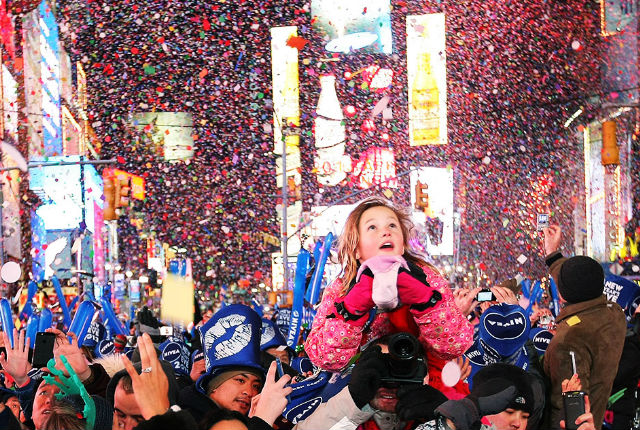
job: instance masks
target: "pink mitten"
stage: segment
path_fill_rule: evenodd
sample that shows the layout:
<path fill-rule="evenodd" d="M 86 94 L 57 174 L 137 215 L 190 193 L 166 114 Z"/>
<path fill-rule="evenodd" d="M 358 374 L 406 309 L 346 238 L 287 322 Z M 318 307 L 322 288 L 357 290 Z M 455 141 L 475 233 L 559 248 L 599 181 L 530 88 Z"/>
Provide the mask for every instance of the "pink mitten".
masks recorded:
<path fill-rule="evenodd" d="M 408 270 L 408 264 L 402 256 L 393 256 L 381 255 L 370 258 L 361 264 L 356 280 L 368 268 L 373 274 L 372 298 L 378 308 L 387 310 L 396 308 L 398 305 L 398 292 L 396 284 L 400 267 L 403 267 Z"/>
<path fill-rule="evenodd" d="M 375 305 L 372 298 L 373 276 L 372 271 L 367 271 L 357 278 L 357 282 L 351 288 L 344 297 L 338 300 L 335 304 L 336 312 L 346 320 L 353 321 L 357 324 L 365 324 L 367 320 L 366 315 Z"/>
<path fill-rule="evenodd" d="M 411 262 L 408 270 L 403 269 L 399 270 L 397 283 L 398 295 L 402 304 L 409 305 L 412 310 L 422 312 L 431 307 L 435 306 L 442 298 L 439 292 L 429 285 L 423 270 Z"/>

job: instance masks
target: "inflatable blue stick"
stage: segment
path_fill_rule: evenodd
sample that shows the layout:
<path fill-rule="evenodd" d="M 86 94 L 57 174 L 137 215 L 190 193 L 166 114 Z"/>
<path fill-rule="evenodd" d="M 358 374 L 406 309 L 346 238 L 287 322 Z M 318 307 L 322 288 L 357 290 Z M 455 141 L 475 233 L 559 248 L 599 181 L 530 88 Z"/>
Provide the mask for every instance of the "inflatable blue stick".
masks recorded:
<path fill-rule="evenodd" d="M 312 277 L 310 288 L 311 289 L 309 302 L 312 306 L 317 303 L 319 296 L 321 284 L 324 272 L 325 265 L 330 253 L 331 246 L 334 238 L 333 234 L 329 232 L 325 239 L 322 251 L 320 258 L 316 263 L 316 268 Z"/>
<path fill-rule="evenodd" d="M 559 296 L 556 283 L 552 277 L 550 277 L 550 294 L 552 299 L 553 307 L 553 313 L 554 317 L 558 317 L 557 316 L 560 311 L 560 303 Z"/>
<path fill-rule="evenodd" d="M 298 255 L 295 277 L 295 284 L 293 294 L 293 301 L 287 341 L 287 345 L 293 348 L 296 346 L 302 322 L 304 306 L 304 290 L 310 257 L 310 253 L 306 249 L 301 249 Z"/>
<path fill-rule="evenodd" d="M 80 296 L 75 296 L 77 297 L 74 297 L 69 305 L 69 309 L 73 311 L 74 310 L 76 305 L 79 300 Z"/>
<path fill-rule="evenodd" d="M 8 336 L 12 349 L 14 345 L 14 340 L 13 335 L 14 325 L 12 316 L 11 307 L 9 302 L 6 298 L 0 299 L 0 320 L 2 323 L 2 329 Z"/>
<path fill-rule="evenodd" d="M 38 328 L 38 332 L 44 332 L 46 329 L 51 328 L 52 324 L 52 312 L 46 307 L 41 310 Z"/>
<path fill-rule="evenodd" d="M 82 344 L 90 326 L 95 312 L 95 307 L 91 301 L 84 301 L 79 306 L 74 316 L 74 318 L 70 326 L 68 331 L 74 333 L 76 336 L 78 341 L 78 345 L 82 345 Z M 69 338 L 70 342 L 73 338 Z"/>
<path fill-rule="evenodd" d="M 33 310 L 32 305 L 32 301 L 38 289 L 38 285 L 32 280 L 28 284 L 27 299 L 23 308 L 20 312 L 18 317 L 22 320 L 27 320 L 31 315 Z"/>
<path fill-rule="evenodd" d="M 71 323 L 71 319 L 68 307 L 59 281 L 56 276 L 52 276 L 51 280 L 59 300 L 60 307 L 62 311 L 64 320 L 64 324 L 65 328 L 69 327 Z"/>
<path fill-rule="evenodd" d="M 314 248 L 313 255 L 314 260 L 315 264 L 316 268 L 319 261 L 320 261 L 323 243 L 321 241 L 317 241 Z M 311 281 L 305 293 L 305 299 L 309 304 L 311 301 L 311 292 L 312 294 Z"/>
<path fill-rule="evenodd" d="M 112 335 L 121 334 L 126 336 L 127 334 L 121 322 L 117 318 L 113 309 L 110 302 L 103 297 L 100 302 L 101 303 L 105 318 L 106 321 L 104 321 L 111 329 Z"/>
<path fill-rule="evenodd" d="M 537 280 L 534 284 L 533 289 L 530 295 L 530 301 L 526 311 L 527 315 L 531 315 L 533 306 L 540 298 L 542 294 L 543 291 L 541 287 L 541 281 Z"/>
<path fill-rule="evenodd" d="M 531 290 L 531 280 L 529 279 L 524 279 L 521 284 L 522 285 L 521 289 L 522 289 L 523 296 L 528 299 L 530 298 Z"/>
<path fill-rule="evenodd" d="M 34 314 L 29 317 L 27 324 L 25 338 L 29 339 L 30 348 L 34 349 L 36 333 L 38 332 L 40 316 Z"/>

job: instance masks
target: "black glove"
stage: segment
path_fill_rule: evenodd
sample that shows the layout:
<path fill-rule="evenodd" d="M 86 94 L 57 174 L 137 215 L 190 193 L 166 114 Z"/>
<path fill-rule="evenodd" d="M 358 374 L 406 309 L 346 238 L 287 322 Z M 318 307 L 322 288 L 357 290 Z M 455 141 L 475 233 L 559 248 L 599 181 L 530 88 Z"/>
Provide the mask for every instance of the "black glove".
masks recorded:
<path fill-rule="evenodd" d="M 375 345 L 368 348 L 364 351 L 353 369 L 348 386 L 349 391 L 353 400 L 357 407 L 361 409 L 375 397 L 377 391 L 381 384 L 381 377 L 386 374 L 386 364 L 380 346 Z"/>
<path fill-rule="evenodd" d="M 494 378 L 480 384 L 474 385 L 473 391 L 465 398 L 461 400 L 448 400 L 437 408 L 436 412 L 443 416 L 452 420 L 457 428 L 464 429 L 475 429 L 480 428 L 480 420 L 483 416 L 495 414 L 504 411 L 511 402 L 515 399 L 517 392 L 515 385 L 511 382 L 503 378 Z"/>
<path fill-rule="evenodd" d="M 444 394 L 435 388 L 428 385 L 423 385 L 412 384 L 401 386 L 397 392 L 398 402 L 396 406 L 396 411 L 399 419 L 405 421 L 415 420 L 426 421 L 430 421 L 436 418 L 435 409 L 440 405 L 448 400 Z"/>

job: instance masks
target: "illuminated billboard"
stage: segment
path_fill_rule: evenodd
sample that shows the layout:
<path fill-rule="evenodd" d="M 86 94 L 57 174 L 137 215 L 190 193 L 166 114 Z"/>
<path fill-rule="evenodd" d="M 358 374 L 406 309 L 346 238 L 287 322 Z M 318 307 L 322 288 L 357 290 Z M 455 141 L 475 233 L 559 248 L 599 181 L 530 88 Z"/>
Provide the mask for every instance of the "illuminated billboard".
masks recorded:
<path fill-rule="evenodd" d="M 58 27 L 54 13 L 47 1 L 43 0 L 38 7 L 40 34 L 39 38 L 40 58 L 40 81 L 42 85 L 42 125 L 44 156 L 55 156 L 63 154 L 62 141 L 61 107 L 60 86 L 60 69 L 58 39 Z"/>
<path fill-rule="evenodd" d="M 396 173 L 395 155 L 392 149 L 384 148 L 371 148 L 362 154 L 358 162 L 356 162 L 353 171 L 353 175 L 359 187 L 365 189 L 375 185 L 381 185 L 387 188 L 398 188 L 398 183 Z"/>
<path fill-rule="evenodd" d="M 410 146 L 447 144 L 447 110 L 446 77 L 445 22 L 443 13 L 422 15 L 410 15 L 406 17 L 407 47 L 408 102 Z"/>
<path fill-rule="evenodd" d="M 391 5 L 389 0 L 353 0 L 349 1 L 333 0 L 311 0 L 311 9 L 313 28 L 326 40 L 325 49 L 330 52 L 350 53 L 358 51 L 369 53 L 375 53 L 392 54 Z"/>
<path fill-rule="evenodd" d="M 18 94 L 18 86 L 16 81 L 6 66 L 2 63 L 2 94 L 4 113 L 2 120 L 3 135 L 10 135 L 14 143 L 18 141 L 18 106 L 17 102 Z"/>
<path fill-rule="evenodd" d="M 453 185 L 453 170 L 447 168 L 423 167 L 410 173 L 412 207 L 414 207 L 412 215 L 420 241 L 425 248 L 429 255 L 453 255 L 454 232 L 453 225 L 453 198 L 454 194 Z M 417 201 L 418 195 L 416 190 L 422 188 L 422 205 Z"/>
<path fill-rule="evenodd" d="M 57 230 L 77 228 L 82 220 L 82 197 L 80 177 L 80 164 L 74 165 L 40 167 L 30 170 L 30 188 L 40 195 L 44 203 L 37 210 L 37 214 L 43 219 L 46 230 Z M 70 156 L 68 157 L 49 157 L 48 162 L 63 161 L 71 161 L 80 162 L 80 156 Z"/>
<path fill-rule="evenodd" d="M 192 158 L 194 153 L 193 128 L 193 121 L 191 113 L 181 112 L 152 112 L 150 113 L 137 113 L 133 115 L 133 124 L 141 133 L 140 137 L 145 145 L 155 153 L 163 156 L 165 160 L 169 161 L 180 160 L 187 160 Z"/>

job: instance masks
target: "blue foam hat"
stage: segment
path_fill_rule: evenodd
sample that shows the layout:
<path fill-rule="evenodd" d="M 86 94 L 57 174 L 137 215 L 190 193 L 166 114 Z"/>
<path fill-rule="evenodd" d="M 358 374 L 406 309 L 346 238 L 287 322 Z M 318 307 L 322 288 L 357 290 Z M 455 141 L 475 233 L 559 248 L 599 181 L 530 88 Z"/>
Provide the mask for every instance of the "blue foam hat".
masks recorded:
<path fill-rule="evenodd" d="M 196 386 L 200 392 L 205 393 L 208 382 L 217 375 L 229 370 L 244 369 L 264 377 L 265 372 L 261 364 L 261 358 L 260 343 L 262 322 L 260 317 L 254 310 L 247 306 L 238 304 L 232 304 L 224 307 L 217 312 L 199 329 L 205 360 L 205 373 L 196 382 Z"/>
<path fill-rule="evenodd" d="M 313 364 L 308 357 L 294 357 L 291 361 L 290 366 L 294 369 L 299 373 L 304 375 L 308 372 L 314 372 L 315 369 Z"/>
<path fill-rule="evenodd" d="M 291 309 L 287 308 L 282 308 L 277 311 L 276 317 L 276 326 L 279 328 L 280 332 L 285 339 L 288 337 L 291 318 Z"/>
<path fill-rule="evenodd" d="M 545 353 L 548 346 L 550 342 L 553 337 L 553 333 L 546 329 L 538 327 L 531 329 L 529 334 L 529 338 L 532 342 L 539 356 L 541 356 Z"/>
<path fill-rule="evenodd" d="M 190 366 L 192 367 L 195 362 L 198 361 L 203 360 L 204 358 L 204 354 L 199 348 L 191 353 L 190 362 Z"/>
<path fill-rule="evenodd" d="M 500 358 L 511 357 L 521 349 L 529 338 L 530 326 L 530 322 L 525 310 L 518 305 L 504 304 L 498 304 L 490 307 L 484 311 L 480 318 L 479 325 L 479 335 L 480 344 L 485 353 L 491 351 L 498 355 L 497 361 L 501 361 Z"/>
<path fill-rule="evenodd" d="M 189 375 L 190 373 L 190 352 L 186 344 L 176 337 L 170 337 L 159 345 L 159 350 L 161 351 L 160 358 L 165 361 L 169 362 L 175 370 L 176 374 Z"/>
<path fill-rule="evenodd" d="M 263 351 L 273 347 L 284 346 L 288 345 L 284 337 L 275 323 L 267 319 L 262 319 L 261 336 L 260 345 L 260 349 Z"/>
<path fill-rule="evenodd" d="M 97 321 L 94 321 L 90 326 L 84 338 L 82 345 L 94 348 L 99 342 L 105 338 L 106 332 L 104 325 Z"/>
<path fill-rule="evenodd" d="M 632 281 L 620 276 L 608 274 L 605 278 L 603 295 L 604 293 L 609 301 L 618 303 L 624 311 L 628 322 L 630 321 L 640 301 L 640 286 Z"/>

